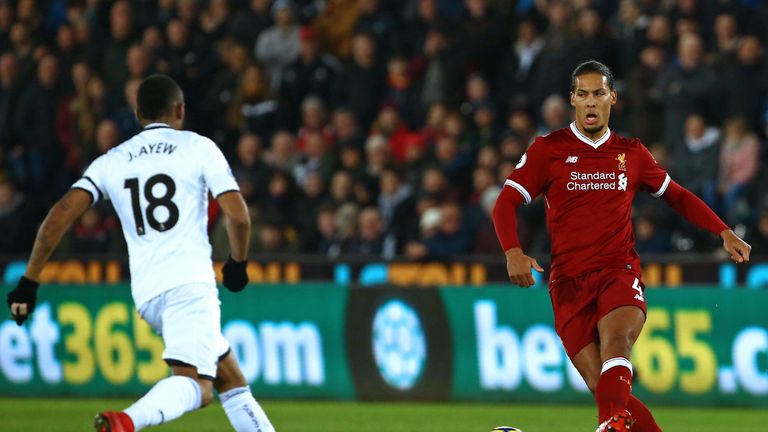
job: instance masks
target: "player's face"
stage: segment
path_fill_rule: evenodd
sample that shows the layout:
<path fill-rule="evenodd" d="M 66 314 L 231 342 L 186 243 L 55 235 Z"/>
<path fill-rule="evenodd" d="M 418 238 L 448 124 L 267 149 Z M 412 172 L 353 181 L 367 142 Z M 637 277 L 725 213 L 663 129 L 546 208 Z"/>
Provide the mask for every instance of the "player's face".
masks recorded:
<path fill-rule="evenodd" d="M 570 96 L 570 101 L 576 112 L 576 124 L 579 130 L 591 138 L 598 138 L 604 133 L 609 121 L 611 106 L 615 104 L 617 99 L 617 93 L 609 89 L 607 78 L 598 73 L 588 73 L 578 76 L 575 80 L 575 87 Z"/>

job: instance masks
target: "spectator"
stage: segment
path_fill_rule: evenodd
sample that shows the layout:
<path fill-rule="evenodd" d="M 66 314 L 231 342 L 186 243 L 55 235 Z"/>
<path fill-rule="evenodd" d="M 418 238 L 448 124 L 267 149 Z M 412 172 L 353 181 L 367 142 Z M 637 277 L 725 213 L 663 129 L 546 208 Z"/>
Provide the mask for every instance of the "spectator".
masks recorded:
<path fill-rule="evenodd" d="M 354 179 L 352 177 L 347 171 L 337 171 L 333 176 L 330 183 L 330 202 L 334 207 L 338 208 L 344 204 L 351 203 L 354 201 L 353 190 Z"/>
<path fill-rule="evenodd" d="M 536 136 L 544 135 L 567 126 L 571 120 L 571 115 L 570 110 L 564 99 L 558 95 L 551 95 L 544 100 L 544 101 L 541 111 L 542 122 L 540 127 L 535 133 Z"/>
<path fill-rule="evenodd" d="M 734 55 L 725 60 L 721 74 L 721 80 L 724 90 L 724 97 L 722 110 L 730 116 L 742 116 L 747 122 L 750 130 L 757 131 L 761 123 L 761 117 L 768 94 L 768 67 L 766 67 L 765 56 L 759 39 L 754 36 L 744 36 L 737 44 Z"/>
<path fill-rule="evenodd" d="M 643 36 L 649 24 L 649 17 L 638 0 L 621 0 L 618 13 L 609 25 L 612 29 L 613 36 L 616 40 L 617 46 L 617 66 L 615 69 L 619 76 L 626 76 L 631 69 L 635 66 L 643 41 Z"/>
<path fill-rule="evenodd" d="M 228 0 L 209 0 L 207 8 L 200 14 L 200 23 L 201 29 L 206 38 L 217 40 L 227 34 L 230 30 L 231 10 Z"/>
<path fill-rule="evenodd" d="M 211 135 L 220 145 L 225 156 L 231 156 L 233 152 L 233 143 L 237 140 L 227 135 L 226 118 L 221 118 L 220 113 L 225 112 L 237 89 L 239 80 L 245 68 L 250 64 L 251 60 L 248 48 L 243 43 L 238 43 L 231 39 L 225 39 L 217 45 L 218 51 L 223 67 L 213 75 L 211 82 L 206 91 L 201 102 L 200 110 L 202 117 L 209 120 L 202 125 L 201 129 Z"/>
<path fill-rule="evenodd" d="M 10 35 L 14 17 L 14 12 L 12 3 L 8 1 L 0 2 L 0 54 L 8 52 L 11 48 Z"/>
<path fill-rule="evenodd" d="M 661 97 L 659 91 L 658 80 L 664 69 L 665 54 L 662 48 L 656 45 L 649 45 L 640 51 L 639 63 L 630 69 L 628 77 L 627 100 L 629 112 L 629 128 L 645 143 L 656 143 L 661 142 L 662 135 L 659 126 L 663 121 L 663 110 Z"/>
<path fill-rule="evenodd" d="M 7 52 L 0 55 L 0 154 L 7 152 L 16 145 L 19 139 L 16 134 L 16 130 L 14 124 L 15 109 L 21 88 L 17 85 L 18 79 L 18 64 L 15 53 Z"/>
<path fill-rule="evenodd" d="M 259 235 L 252 249 L 253 253 L 270 255 L 299 252 L 300 247 L 296 230 L 291 226 L 285 226 L 283 220 L 277 215 L 272 215 L 263 220 L 260 226 Z"/>
<path fill-rule="evenodd" d="M 451 203 L 443 205 L 440 209 L 439 225 L 437 231 L 433 234 L 429 233 L 424 237 L 423 242 L 411 243 L 406 245 L 405 254 L 411 259 L 444 259 L 469 252 L 470 250 L 472 238 L 462 219 L 462 212 L 459 206 Z"/>
<path fill-rule="evenodd" d="M 354 112 L 361 126 L 366 129 L 370 126 L 378 110 L 378 105 L 382 98 L 384 73 L 376 62 L 376 46 L 373 37 L 367 34 L 362 33 L 354 35 L 352 43 L 352 59 L 344 68 L 338 82 L 338 87 L 336 92 L 335 103 L 347 107 Z"/>
<path fill-rule="evenodd" d="M 260 66 L 253 64 L 246 67 L 242 73 L 236 90 L 227 108 L 227 124 L 230 136 L 235 136 L 243 132 L 250 132 L 258 134 L 262 140 L 269 141 L 275 130 L 284 125 L 283 117 L 278 100 L 274 98 L 268 84 L 268 79 L 264 71 Z"/>
<path fill-rule="evenodd" d="M 570 72 L 574 63 L 572 58 L 573 42 L 568 29 L 569 16 L 571 12 L 569 3 L 563 0 L 554 0 L 547 3 L 546 11 L 548 22 L 548 27 L 544 39 L 544 47 L 539 59 L 537 78 L 530 91 L 531 100 L 534 106 L 539 106 L 548 95 L 558 94 L 565 98 L 569 92 Z"/>
<path fill-rule="evenodd" d="M 584 8 L 578 12 L 577 19 L 577 32 L 573 48 L 575 55 L 573 62 L 576 64 L 593 59 L 609 64 L 615 64 L 615 48 L 613 44 L 613 39 L 607 36 L 603 29 L 603 23 L 597 10 L 588 8 Z"/>
<path fill-rule="evenodd" d="M 236 153 L 237 157 L 231 165 L 234 176 L 247 203 L 252 204 L 257 203 L 265 194 L 265 188 L 268 183 L 270 175 L 270 168 L 262 159 L 262 146 L 260 138 L 256 134 L 246 133 L 241 136 L 237 144 Z"/>
<path fill-rule="evenodd" d="M 417 59 L 423 69 L 423 88 L 421 92 L 421 105 L 422 109 L 436 103 L 458 103 L 461 99 L 461 92 L 464 69 L 463 64 L 463 55 L 454 42 L 450 39 L 449 32 L 445 25 L 436 25 L 428 31 L 424 43 L 421 57 Z"/>
<path fill-rule="evenodd" d="M 504 112 L 510 107 L 531 104 L 529 90 L 535 81 L 538 67 L 539 57 L 544 47 L 545 42 L 539 34 L 535 23 L 531 20 L 525 20 L 518 25 L 516 40 L 509 47 L 505 55 L 500 71 L 497 86 L 500 90 L 500 102 Z"/>
<path fill-rule="evenodd" d="M 459 40 L 460 49 L 466 57 L 466 68 L 470 71 L 476 71 L 487 77 L 496 77 L 498 70 L 498 59 L 504 55 L 504 45 L 509 41 L 502 18 L 489 4 L 488 0 L 464 0 L 467 16 L 462 24 L 461 33 Z"/>
<path fill-rule="evenodd" d="M 406 125 L 402 120 L 395 106 L 386 105 L 380 110 L 376 120 L 371 128 L 371 132 L 382 137 L 386 138 L 389 152 L 397 162 L 403 162 L 405 155 L 405 146 L 410 133 Z"/>
<path fill-rule="evenodd" d="M 335 148 L 353 147 L 361 150 L 364 146 L 364 139 L 361 132 L 354 114 L 351 110 L 344 108 L 339 108 L 334 111 L 332 118 L 332 125 L 335 138 Z"/>
<path fill-rule="evenodd" d="M 271 141 L 270 152 L 265 156 L 265 160 L 271 168 L 287 172 L 291 172 L 295 165 L 299 163 L 300 156 L 296 150 L 296 137 L 288 131 L 283 130 L 274 134 Z"/>
<path fill-rule="evenodd" d="M 328 150 L 328 145 L 322 135 L 318 132 L 312 132 L 307 134 L 305 148 L 300 162 L 294 166 L 293 173 L 295 180 L 300 187 L 303 187 L 307 176 L 311 172 L 317 172 L 324 181 L 329 181 L 337 165 L 337 160 L 334 154 Z"/>
<path fill-rule="evenodd" d="M 415 14 L 413 18 L 406 21 L 404 32 L 405 36 L 401 42 L 404 50 L 411 58 L 419 56 L 424 45 L 429 32 L 433 27 L 444 25 L 444 19 L 439 15 L 438 11 L 437 0 L 416 0 Z"/>
<path fill-rule="evenodd" d="M 717 79 L 712 69 L 703 63 L 703 49 L 700 37 L 694 34 L 685 34 L 680 39 L 678 46 L 679 63 L 669 66 L 663 73 L 659 80 L 660 95 L 663 101 L 663 121 L 664 127 L 663 140 L 668 145 L 680 141 L 683 135 L 683 127 L 686 116 L 694 112 L 700 112 L 708 119 L 714 118 L 716 110 L 713 90 L 717 87 Z"/>
<path fill-rule="evenodd" d="M 393 243 L 396 251 L 400 253 L 411 229 L 415 216 L 415 202 L 411 186 L 405 183 L 401 171 L 393 167 L 389 167 L 381 174 L 379 186 L 380 192 L 378 199 L 378 209 L 384 229 Z"/>
<path fill-rule="evenodd" d="M 635 249 L 640 254 L 659 254 L 669 252 L 670 239 L 668 234 L 661 230 L 653 217 L 649 214 L 641 214 L 636 218 L 634 223 L 635 243 Z"/>
<path fill-rule="evenodd" d="M 362 152 L 359 147 L 349 146 L 343 146 L 338 149 L 339 155 L 339 167 L 341 170 L 349 172 L 354 178 L 365 178 L 365 166 L 363 160 Z"/>
<path fill-rule="evenodd" d="M 422 106 L 420 102 L 421 86 L 417 79 L 415 71 L 409 70 L 409 66 L 407 58 L 396 55 L 390 58 L 387 65 L 387 73 L 384 100 L 385 104 L 393 107 L 397 110 L 400 117 L 408 127 L 418 127 L 423 118 Z"/>
<path fill-rule="evenodd" d="M 650 17 L 648 26 L 645 33 L 645 37 L 646 45 L 654 45 L 660 47 L 664 53 L 664 59 L 666 60 L 674 56 L 674 40 L 670 22 L 668 17 L 664 15 L 659 14 Z"/>
<path fill-rule="evenodd" d="M 126 65 L 126 59 L 129 48 L 133 41 L 134 25 L 133 9 L 130 2 L 125 0 L 118 0 L 111 7 L 109 16 L 110 30 L 110 40 L 104 54 L 102 69 L 110 96 L 121 94 L 123 84 L 129 75 L 129 71 Z"/>
<path fill-rule="evenodd" d="M 339 252 L 336 247 L 337 228 L 335 221 L 335 209 L 329 205 L 320 207 L 317 211 L 315 221 L 315 228 L 307 249 L 307 252 L 334 255 L 338 255 Z"/>
<path fill-rule="evenodd" d="M 472 241 L 473 245 L 472 248 L 474 253 L 487 254 L 497 254 L 501 249 L 497 239 L 495 229 L 492 220 L 492 213 L 495 202 L 500 192 L 499 186 L 490 186 L 484 190 L 480 197 L 479 204 L 479 210 L 481 210 L 474 224 L 474 233 Z"/>
<path fill-rule="evenodd" d="M 32 246 L 33 238 L 33 229 L 41 220 L 32 217 L 33 213 L 29 203 L 26 198 L 12 183 L 7 180 L 0 180 L 0 229 L 4 233 L 0 238 L 0 253 L 11 254 L 19 254 L 28 252 Z"/>
<path fill-rule="evenodd" d="M 295 19 L 294 5 L 292 0 L 276 0 L 273 4 L 271 9 L 274 21 L 274 25 L 265 30 L 259 35 L 255 49 L 255 58 L 263 65 L 267 66 L 267 73 L 272 77 L 271 84 L 272 88 L 278 89 L 282 78 L 282 71 L 299 57 L 299 27 Z"/>
<path fill-rule="evenodd" d="M 304 26 L 299 33 L 299 57 L 287 66 L 280 83 L 280 95 L 288 106 L 289 124 L 296 127 L 300 105 L 310 94 L 320 98 L 323 104 L 331 103 L 332 94 L 340 67 L 339 61 L 329 55 L 323 53 L 317 33 L 312 27 Z"/>
<path fill-rule="evenodd" d="M 91 254 L 106 253 L 112 251 L 114 241 L 113 236 L 115 227 L 114 221 L 106 220 L 96 207 L 91 207 L 79 218 L 70 231 L 69 246 L 70 253 Z"/>
<path fill-rule="evenodd" d="M 15 129 L 22 145 L 24 157 L 27 162 L 28 183 L 34 191 L 50 193 L 54 191 L 58 192 L 65 186 L 61 180 L 56 174 L 61 171 L 57 163 L 60 155 L 60 143 L 57 137 L 56 120 L 57 115 L 60 111 L 62 101 L 59 97 L 59 73 L 57 60 L 53 55 L 46 55 L 39 63 L 37 75 L 37 80 L 26 89 L 21 96 L 15 118 Z"/>
<path fill-rule="evenodd" d="M 337 58 L 344 60 L 348 59 L 352 51 L 352 40 L 353 29 L 357 22 L 359 13 L 358 4 L 358 0 L 327 0 L 325 8 L 317 17 L 314 22 L 314 26 L 318 31 L 320 37 L 326 44 L 328 51 Z"/>
<path fill-rule="evenodd" d="M 296 211 L 297 205 L 295 198 L 298 192 L 295 184 L 292 178 L 288 173 L 274 170 L 268 182 L 265 198 L 260 204 L 262 209 L 261 213 L 266 216 L 261 222 L 266 223 L 272 220 L 274 225 L 279 225 L 279 229 L 291 229 L 296 226 L 297 219 L 297 215 Z"/>
<path fill-rule="evenodd" d="M 738 29 L 738 25 L 734 15 L 727 13 L 721 13 L 715 18 L 714 27 L 714 34 L 715 38 L 714 42 L 715 48 L 713 63 L 717 64 L 726 61 L 735 54 L 739 44 Z"/>
<path fill-rule="evenodd" d="M 381 5 L 381 0 L 357 0 L 358 12 L 357 22 L 352 30 L 356 33 L 363 33 L 371 35 L 375 40 L 377 50 L 375 54 L 377 63 L 383 63 L 400 45 L 396 23 L 390 15 Z"/>
<path fill-rule="evenodd" d="M 383 171 L 391 162 L 391 153 L 387 139 L 387 138 L 380 134 L 376 134 L 369 137 L 366 141 L 365 147 L 366 165 L 366 175 L 373 178 L 378 178 Z"/>
<path fill-rule="evenodd" d="M 702 115 L 692 114 L 686 118 L 683 143 L 677 144 L 674 154 L 674 175 L 677 182 L 687 189 L 700 196 L 711 197 L 716 184 L 719 161 L 721 133 L 717 128 L 708 126 Z M 710 198 L 705 201 L 711 206 L 715 205 L 714 200 Z"/>
<path fill-rule="evenodd" d="M 375 207 L 366 207 L 361 210 L 358 216 L 358 233 L 349 242 L 346 248 L 345 253 L 363 257 L 382 256 L 388 258 L 392 256 L 391 252 L 385 253 L 386 242 L 385 239 L 385 233 L 379 212 Z"/>
<path fill-rule="evenodd" d="M 142 130 L 135 114 L 137 106 L 137 100 L 138 88 L 142 80 L 141 78 L 131 78 L 125 82 L 123 98 L 124 102 L 116 109 L 114 114 L 111 116 L 117 125 L 119 131 L 120 141 L 125 141 Z"/>
<path fill-rule="evenodd" d="M 242 9 L 235 13 L 230 22 L 230 29 L 233 36 L 237 38 L 239 42 L 249 47 L 256 46 L 257 39 L 262 32 L 274 24 L 270 11 L 270 0 L 249 0 L 247 7 Z"/>
<path fill-rule="evenodd" d="M 114 121 L 108 119 L 104 119 L 98 124 L 95 137 L 96 143 L 96 154 L 92 155 L 89 159 L 94 159 L 120 144 L 120 137 L 118 128 Z"/>
<path fill-rule="evenodd" d="M 718 191 L 720 206 L 716 207 L 730 224 L 741 222 L 748 214 L 749 209 L 742 209 L 737 207 L 747 191 L 748 186 L 759 172 L 760 164 L 760 142 L 757 136 L 749 130 L 747 121 L 742 117 L 730 117 L 725 122 L 723 142 L 721 146 Z"/>
<path fill-rule="evenodd" d="M 321 99 L 314 95 L 309 95 L 301 102 L 301 123 L 298 134 L 297 146 L 299 151 L 304 151 L 306 147 L 306 142 L 310 135 L 319 134 L 322 139 L 329 148 L 334 142 L 333 129 L 327 122 L 327 117 L 325 104 Z"/>
<path fill-rule="evenodd" d="M 140 80 L 148 76 L 151 71 L 150 68 L 152 60 L 150 51 L 141 44 L 133 44 L 128 49 L 126 56 L 126 64 L 128 71 L 128 76 L 123 82 L 133 79 L 137 79 Z"/>
<path fill-rule="evenodd" d="M 326 182 L 318 171 L 310 171 L 306 173 L 302 186 L 303 195 L 299 198 L 298 209 L 298 228 L 301 233 L 310 233 L 315 224 L 315 217 L 319 208 L 325 204 L 328 200 L 328 196 L 326 192 Z M 303 240 L 309 240 L 308 238 Z"/>

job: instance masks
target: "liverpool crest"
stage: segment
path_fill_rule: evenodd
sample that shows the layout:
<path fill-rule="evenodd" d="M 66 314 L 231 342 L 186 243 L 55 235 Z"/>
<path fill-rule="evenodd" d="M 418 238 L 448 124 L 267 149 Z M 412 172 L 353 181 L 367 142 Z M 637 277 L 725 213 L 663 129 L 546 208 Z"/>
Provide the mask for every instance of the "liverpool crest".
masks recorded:
<path fill-rule="evenodd" d="M 617 155 L 616 159 L 619 163 L 618 164 L 618 169 L 622 171 L 626 171 L 626 153 L 622 153 Z"/>

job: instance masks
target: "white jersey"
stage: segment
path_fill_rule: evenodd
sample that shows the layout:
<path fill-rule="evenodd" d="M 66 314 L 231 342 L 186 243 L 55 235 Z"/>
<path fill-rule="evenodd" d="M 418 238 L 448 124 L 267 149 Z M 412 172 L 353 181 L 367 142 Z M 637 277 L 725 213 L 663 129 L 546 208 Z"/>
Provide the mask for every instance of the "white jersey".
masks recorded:
<path fill-rule="evenodd" d="M 240 190 L 223 155 L 213 141 L 194 132 L 174 130 L 167 125 L 157 123 L 149 125 L 141 132 L 93 161 L 82 176 L 72 187 L 84 189 L 92 195 L 94 203 L 102 199 L 111 200 L 121 222 L 128 247 L 133 300 L 138 308 L 154 297 L 172 288 L 191 283 L 215 283 L 211 257 L 211 248 L 207 233 L 208 190 L 216 197 L 225 192 Z"/>

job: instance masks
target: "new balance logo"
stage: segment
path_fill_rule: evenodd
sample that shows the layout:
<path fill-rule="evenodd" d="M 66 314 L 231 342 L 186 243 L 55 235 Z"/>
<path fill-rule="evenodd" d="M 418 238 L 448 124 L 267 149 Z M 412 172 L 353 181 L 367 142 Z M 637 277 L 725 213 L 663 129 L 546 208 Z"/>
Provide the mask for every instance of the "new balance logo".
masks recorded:
<path fill-rule="evenodd" d="M 565 161 L 565 163 L 572 164 L 573 164 L 577 163 L 578 159 L 578 156 L 568 156 Z"/>

